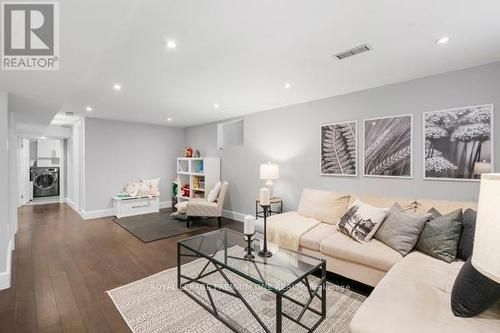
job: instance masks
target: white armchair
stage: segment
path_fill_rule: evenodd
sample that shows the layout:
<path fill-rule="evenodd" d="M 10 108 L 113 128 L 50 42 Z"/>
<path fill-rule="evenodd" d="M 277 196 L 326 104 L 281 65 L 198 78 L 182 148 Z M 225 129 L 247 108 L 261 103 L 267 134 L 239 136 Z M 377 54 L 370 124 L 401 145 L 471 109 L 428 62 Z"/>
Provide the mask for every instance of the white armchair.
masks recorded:
<path fill-rule="evenodd" d="M 181 202 L 176 205 L 179 214 L 183 214 L 186 216 L 187 226 L 191 227 L 192 222 L 192 218 L 197 217 L 217 217 L 218 223 L 218 227 L 221 227 L 222 219 L 222 214 L 224 202 L 228 189 L 228 182 L 224 182 L 221 186 L 221 189 L 217 198 L 216 202 L 209 202 L 204 198 L 193 198 L 188 201 Z"/>

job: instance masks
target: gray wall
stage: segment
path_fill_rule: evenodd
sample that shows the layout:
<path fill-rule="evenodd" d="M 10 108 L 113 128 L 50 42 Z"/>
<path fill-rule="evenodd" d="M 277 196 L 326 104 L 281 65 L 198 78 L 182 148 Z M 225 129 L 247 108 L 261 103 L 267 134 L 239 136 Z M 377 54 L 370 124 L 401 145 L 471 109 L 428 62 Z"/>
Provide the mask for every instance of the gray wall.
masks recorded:
<path fill-rule="evenodd" d="M 5 272 L 7 267 L 7 253 L 10 236 L 9 223 L 9 154 L 7 146 L 9 135 L 9 117 L 7 105 L 7 93 L 0 92 L 0 273 Z"/>
<path fill-rule="evenodd" d="M 500 107 L 500 62 L 492 64 L 438 75 L 310 102 L 245 116 L 245 146 L 240 148 L 229 148 L 219 151 L 216 147 L 216 123 L 187 128 L 185 132 L 186 144 L 198 149 L 207 156 L 221 156 L 222 177 L 231 183 L 229 198 L 226 209 L 240 213 L 253 213 L 256 195 L 263 182 L 259 180 L 259 164 L 271 159 L 280 165 L 281 179 L 276 182 L 276 194 L 284 197 L 286 209 L 296 209 L 302 188 L 307 187 L 330 190 L 383 195 L 471 201 L 478 199 L 478 183 L 423 180 L 422 161 L 422 112 L 478 104 L 494 103 L 496 116 Z M 410 113 L 414 115 L 414 179 L 391 179 L 358 177 L 354 178 L 327 177 L 319 175 L 320 147 L 320 124 L 358 119 L 358 141 L 361 142 L 362 120 L 366 118 Z M 495 155 L 500 157 L 500 145 L 495 141 Z M 362 146 L 360 142 L 357 160 L 361 161 Z M 500 138 L 499 126 L 496 126 L 495 137 Z M 500 163 L 496 163 L 496 171 L 500 171 Z"/>
<path fill-rule="evenodd" d="M 127 181 L 138 180 L 142 178 L 161 177 L 161 196 L 160 201 L 168 201 L 170 196 L 170 187 L 171 181 L 176 175 L 176 157 L 181 156 L 184 145 L 184 132 L 182 128 L 148 125 L 90 118 L 85 118 L 85 206 L 83 210 L 87 212 L 111 208 L 112 204 L 111 197 L 119 192 Z"/>

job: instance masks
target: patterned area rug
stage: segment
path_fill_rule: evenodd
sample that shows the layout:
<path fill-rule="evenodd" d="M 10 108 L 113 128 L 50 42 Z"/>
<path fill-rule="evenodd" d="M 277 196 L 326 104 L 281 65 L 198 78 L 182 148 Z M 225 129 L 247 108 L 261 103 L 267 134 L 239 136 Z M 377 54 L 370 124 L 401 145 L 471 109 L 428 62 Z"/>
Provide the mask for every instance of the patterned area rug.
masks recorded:
<path fill-rule="evenodd" d="M 134 333 L 151 332 L 219 333 L 232 331 L 208 312 L 181 291 L 176 288 L 177 269 L 173 268 L 107 292 L 130 328 Z M 342 332 L 348 332 L 348 325 L 355 312 L 366 297 L 328 282 L 327 287 L 327 317 L 315 332 L 325 333 Z M 231 280 L 270 330 L 274 332 L 275 320 L 275 298 L 274 294 L 243 279 L 225 270 Z M 240 300 L 217 291 L 212 291 L 211 294 L 220 314 L 221 314 L 242 332 L 265 332 Z M 199 259 L 182 266 L 183 275 L 196 276 L 203 268 L 206 263 L 206 259 Z M 308 293 L 306 288 L 301 284 L 286 293 L 286 294 L 304 302 L 308 300 Z M 202 280 L 208 283 L 215 284 L 226 288 L 230 288 L 218 273 L 214 273 Z M 305 330 L 288 319 L 283 318 L 283 332 L 305 332 Z M 295 304 L 287 300 L 283 300 L 283 311 L 296 317 L 301 311 Z M 197 285 L 191 284 L 186 286 L 191 292 L 195 293 L 209 305 L 210 303 L 205 290 Z M 302 319 L 310 327 L 319 317 L 308 310 Z M 320 302 L 316 297 L 312 304 L 315 309 L 320 309 Z M 319 279 L 312 277 L 309 282 L 315 286 Z"/>

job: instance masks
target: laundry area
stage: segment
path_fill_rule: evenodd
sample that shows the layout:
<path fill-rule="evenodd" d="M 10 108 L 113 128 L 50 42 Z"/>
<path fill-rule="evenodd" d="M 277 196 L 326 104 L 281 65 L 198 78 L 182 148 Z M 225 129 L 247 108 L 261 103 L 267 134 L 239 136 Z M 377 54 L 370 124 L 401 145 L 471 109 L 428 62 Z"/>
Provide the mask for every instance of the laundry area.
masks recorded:
<path fill-rule="evenodd" d="M 60 202 L 63 197 L 62 192 L 62 187 L 65 183 L 64 174 L 64 139 L 54 138 L 41 137 L 37 138 L 24 138 L 21 142 L 20 153 L 20 159 L 24 160 L 24 165 L 28 164 L 29 167 L 22 168 L 22 174 L 20 174 L 20 188 L 23 190 L 21 194 L 22 204 L 34 204 L 53 203 Z"/>

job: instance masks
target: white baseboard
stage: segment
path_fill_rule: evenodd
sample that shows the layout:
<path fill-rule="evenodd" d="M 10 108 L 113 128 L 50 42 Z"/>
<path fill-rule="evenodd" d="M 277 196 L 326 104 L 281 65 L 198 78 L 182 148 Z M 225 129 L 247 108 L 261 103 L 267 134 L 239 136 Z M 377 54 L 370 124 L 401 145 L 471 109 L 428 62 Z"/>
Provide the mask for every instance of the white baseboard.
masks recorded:
<path fill-rule="evenodd" d="M 64 202 L 67 204 L 76 212 L 79 214 L 80 214 L 79 210 L 76 204 L 77 203 L 74 203 L 70 198 L 66 198 L 65 197 Z"/>
<path fill-rule="evenodd" d="M 172 203 L 171 201 L 166 201 L 164 202 L 160 202 L 159 204 L 159 208 L 162 209 L 166 208 L 170 208 Z"/>
<path fill-rule="evenodd" d="M 223 210 L 223 216 L 240 222 L 244 222 L 244 217 L 248 214 L 244 214 L 227 210 Z"/>
<path fill-rule="evenodd" d="M 102 218 L 107 217 L 114 216 L 114 211 L 111 207 L 110 209 L 106 209 L 90 211 L 84 211 L 82 210 L 80 214 L 83 220 L 84 219 L 85 220 Z"/>
<path fill-rule="evenodd" d="M 13 240 L 9 240 L 9 242 L 7 252 L 7 258 L 6 264 L 7 266 L 5 271 L 0 273 L 0 290 L 10 288 L 11 284 L 11 265 L 12 251 L 14 246 L 14 242 Z"/>

